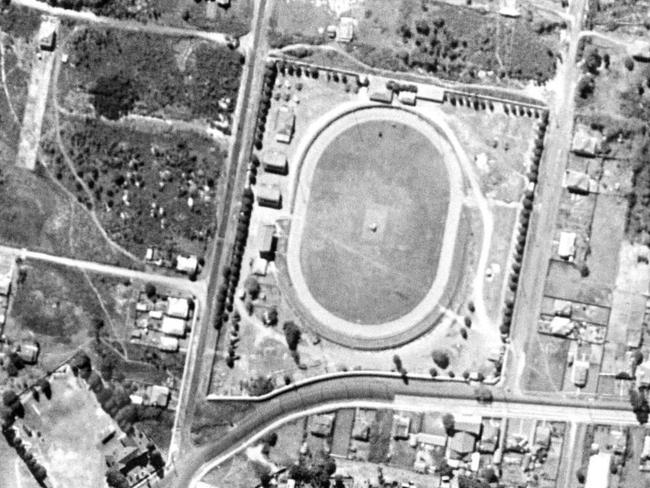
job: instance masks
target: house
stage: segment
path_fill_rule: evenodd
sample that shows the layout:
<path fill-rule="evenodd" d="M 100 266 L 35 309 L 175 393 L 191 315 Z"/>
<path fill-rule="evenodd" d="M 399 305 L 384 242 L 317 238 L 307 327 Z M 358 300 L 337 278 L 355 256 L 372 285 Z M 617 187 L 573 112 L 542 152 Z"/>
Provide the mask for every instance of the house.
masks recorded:
<path fill-rule="evenodd" d="M 393 95 L 392 91 L 384 88 L 374 91 L 369 94 L 369 99 L 372 101 L 390 104 L 392 103 Z"/>
<path fill-rule="evenodd" d="M 295 114 L 289 107 L 280 107 L 277 112 L 274 126 L 276 134 L 276 141 L 287 144 L 291 142 L 295 128 Z"/>
<path fill-rule="evenodd" d="M 279 187 L 276 185 L 258 185 L 258 190 L 256 194 L 257 201 L 260 206 L 268 207 L 273 208 L 280 209 L 282 205 L 282 196 Z"/>
<path fill-rule="evenodd" d="M 451 453 L 451 457 L 454 459 L 461 459 L 474 451 L 476 443 L 476 437 L 468 432 L 459 431 L 454 433 L 453 437 L 451 439 L 449 446 Z"/>
<path fill-rule="evenodd" d="M 650 42 L 642 40 L 636 40 L 636 41 L 629 43 L 627 49 L 630 56 L 636 60 L 642 62 L 646 62 L 650 61 Z"/>
<path fill-rule="evenodd" d="M 266 276 L 268 271 L 269 261 L 260 257 L 255 257 L 251 266 L 251 273 L 257 276 Z"/>
<path fill-rule="evenodd" d="M 396 415 L 393 420 L 393 437 L 396 439 L 408 439 L 410 430 L 411 418 L 407 416 Z"/>
<path fill-rule="evenodd" d="M 561 337 L 565 337 L 571 334 L 575 330 L 575 325 L 571 319 L 567 317 L 559 316 L 554 316 L 551 320 L 548 331 L 550 334 Z"/>
<path fill-rule="evenodd" d="M 145 405 L 158 406 L 156 407 L 166 408 L 169 402 L 171 396 L 171 392 L 169 388 L 165 386 L 157 385 L 148 386 L 145 390 Z"/>
<path fill-rule="evenodd" d="M 187 256 L 178 255 L 176 259 L 176 270 L 187 274 L 191 274 L 195 273 L 198 269 L 198 258 L 195 256 Z"/>
<path fill-rule="evenodd" d="M 483 430 L 478 448 L 480 453 L 492 454 L 495 452 L 498 445 L 500 432 L 500 427 L 492 422 L 485 422 L 483 425 Z"/>
<path fill-rule="evenodd" d="M 179 342 L 177 338 L 173 337 L 165 336 L 161 336 L 159 340 L 158 347 L 160 350 L 168 352 L 177 352 L 179 348 Z"/>
<path fill-rule="evenodd" d="M 259 228 L 257 236 L 257 247 L 261 258 L 272 261 L 276 243 L 275 228 L 273 224 L 262 224 Z"/>
<path fill-rule="evenodd" d="M 353 40 L 355 28 L 355 19 L 348 17 L 341 17 L 337 28 L 336 35 L 336 39 L 338 42 L 347 43 L 351 42 Z"/>
<path fill-rule="evenodd" d="M 161 323 L 161 332 L 170 336 L 185 337 L 186 331 L 186 324 L 185 320 L 173 317 L 168 316 L 164 316 Z"/>
<path fill-rule="evenodd" d="M 500 3 L 499 14 L 506 17 L 519 17 L 521 14 L 517 6 L 517 0 L 501 0 Z"/>
<path fill-rule="evenodd" d="M 644 388 L 650 386 L 650 359 L 642 363 L 636 368 L 635 375 L 636 382 L 637 388 Z"/>
<path fill-rule="evenodd" d="M 263 167 L 265 171 L 282 175 L 286 175 L 288 171 L 288 167 L 287 158 L 285 154 L 279 151 L 269 151 L 263 159 Z"/>
<path fill-rule="evenodd" d="M 153 320 L 161 320 L 163 316 L 163 311 L 161 310 L 150 310 L 147 315 L 148 315 L 149 318 Z"/>
<path fill-rule="evenodd" d="M 19 344 L 16 348 L 16 352 L 21 359 L 26 363 L 32 365 L 37 363 L 38 358 L 40 350 L 40 346 L 38 342 L 34 341 L 24 341 Z"/>
<path fill-rule="evenodd" d="M 354 427 L 352 433 L 352 438 L 360 441 L 367 442 L 369 439 L 370 425 L 364 420 L 359 421 L 355 421 Z"/>
<path fill-rule="evenodd" d="M 230 0 L 217 0 L 217 5 L 219 5 L 221 7 L 226 8 L 230 6 Z"/>
<path fill-rule="evenodd" d="M 48 51 L 52 51 L 55 49 L 56 41 L 56 35 L 57 25 L 55 21 L 51 20 L 47 20 L 42 22 L 39 29 L 38 36 L 38 43 L 41 50 Z"/>
<path fill-rule="evenodd" d="M 577 124 L 574 134 L 571 149 L 575 154 L 586 157 L 594 157 L 599 152 L 600 146 L 600 135 L 594 131 L 592 131 L 586 124 Z"/>
<path fill-rule="evenodd" d="M 558 256 L 562 259 L 569 261 L 573 261 L 575 254 L 576 233 L 561 231 L 560 236 L 558 247 Z"/>
<path fill-rule="evenodd" d="M 404 105 L 407 105 L 412 106 L 416 105 L 417 96 L 415 92 L 409 91 L 400 91 L 398 96 L 398 100 Z"/>
<path fill-rule="evenodd" d="M 187 319 L 190 314 L 190 302 L 187 298 L 175 297 L 168 297 L 167 304 L 166 315 L 177 318 L 183 319 Z"/>
<path fill-rule="evenodd" d="M 597 453 L 590 457 L 585 481 L 584 488 L 608 488 L 609 486 L 610 470 L 612 458 L 612 454 L 608 453 Z"/>
<path fill-rule="evenodd" d="M 333 428 L 335 415 L 333 414 L 322 414 L 316 416 L 311 419 L 311 423 L 310 432 L 314 435 L 320 437 L 327 437 L 331 436 Z"/>
<path fill-rule="evenodd" d="M 418 86 L 418 98 L 439 103 L 443 103 L 445 98 L 445 92 L 444 88 L 429 84 Z"/>
<path fill-rule="evenodd" d="M 477 437 L 480 435 L 482 427 L 481 417 L 477 415 L 462 415 L 455 418 L 454 426 L 454 430 L 469 433 Z"/>
<path fill-rule="evenodd" d="M 573 170 L 566 170 L 564 180 L 564 185 L 570 193 L 582 195 L 586 195 L 597 189 L 597 186 L 586 173 Z"/>
<path fill-rule="evenodd" d="M 572 381 L 574 385 L 581 388 L 585 386 L 587 383 L 589 368 L 589 361 L 582 359 L 584 360 L 575 360 L 573 365 L 572 374 Z"/>
<path fill-rule="evenodd" d="M 546 424 L 542 424 L 537 426 L 535 433 L 534 442 L 539 446 L 547 450 L 550 448 L 551 442 L 552 430 L 550 426 Z"/>

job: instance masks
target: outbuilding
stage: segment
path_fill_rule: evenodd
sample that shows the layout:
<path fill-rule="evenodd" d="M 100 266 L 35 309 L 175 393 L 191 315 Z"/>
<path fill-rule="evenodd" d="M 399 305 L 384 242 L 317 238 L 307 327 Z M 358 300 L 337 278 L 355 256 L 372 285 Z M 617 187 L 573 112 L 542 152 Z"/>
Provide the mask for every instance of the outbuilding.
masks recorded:
<path fill-rule="evenodd" d="M 287 144 L 291 142 L 295 128 L 295 114 L 289 107 L 280 107 L 277 112 L 274 126 L 276 131 L 276 141 Z"/>
<path fill-rule="evenodd" d="M 272 260 L 276 245 L 275 226 L 271 224 L 262 224 L 259 228 L 257 240 L 257 245 L 260 257 L 267 260 Z"/>
<path fill-rule="evenodd" d="M 558 245 L 558 256 L 562 259 L 569 261 L 573 261 L 575 254 L 575 250 L 576 234 L 572 232 L 564 232 L 564 231 L 560 233 L 560 237 Z"/>

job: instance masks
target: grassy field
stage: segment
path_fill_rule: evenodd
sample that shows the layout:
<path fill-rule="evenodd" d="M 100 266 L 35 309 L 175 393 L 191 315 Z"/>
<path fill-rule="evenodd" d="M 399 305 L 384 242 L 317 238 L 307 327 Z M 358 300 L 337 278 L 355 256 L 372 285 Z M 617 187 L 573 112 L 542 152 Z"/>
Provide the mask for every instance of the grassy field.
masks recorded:
<path fill-rule="evenodd" d="M 52 397 L 49 401 L 43 397 L 37 402 L 32 398 L 25 407 L 25 417 L 21 422 L 33 432 L 40 433 L 40 443 L 34 438 L 31 442 L 34 448 L 38 451 L 50 478 L 62 486 L 91 487 L 104 486 L 106 467 L 104 456 L 99 449 L 101 432 L 107 427 L 115 424 L 99 406 L 92 392 L 88 391 L 74 376 L 51 380 Z"/>
<path fill-rule="evenodd" d="M 523 389 L 533 392 L 557 392 L 562 391 L 564 377 L 568 370 L 566 364 L 570 341 L 561 338 L 534 333 L 531 337 L 531 341 L 526 347 L 526 364 L 521 379 L 521 385 Z"/>
<path fill-rule="evenodd" d="M 316 300 L 333 313 L 350 321 L 362 323 L 380 323 L 397 318 L 412 309 L 428 292 L 436 272 L 449 197 L 446 169 L 438 152 L 422 134 L 404 125 L 380 121 L 360 124 L 339 135 L 326 149 L 316 167 L 312 183 L 301 247 L 301 263 L 307 284 Z M 378 224 L 375 233 L 368 228 L 371 224 Z"/>
<path fill-rule="evenodd" d="M 69 53 L 70 61 L 62 68 L 59 80 L 59 89 L 62 102 L 69 94 L 75 99 L 79 99 L 79 92 L 89 94 L 96 113 L 111 119 L 130 113 L 160 116 L 186 120 L 197 119 L 216 119 L 220 116 L 228 118 L 234 111 L 242 68 L 243 58 L 238 52 L 202 41 L 194 41 L 156 35 L 90 28 L 81 28 L 70 34 L 63 49 Z"/>
<path fill-rule="evenodd" d="M 111 238 L 140 258 L 144 257 L 145 249 L 152 246 L 202 256 L 213 233 L 220 173 L 226 154 L 210 138 L 189 132 L 152 134 L 98 121 L 80 122 L 70 120 L 62 127 L 62 147 L 55 136 L 42 145 L 54 178 L 88 208 L 94 211 Z"/>

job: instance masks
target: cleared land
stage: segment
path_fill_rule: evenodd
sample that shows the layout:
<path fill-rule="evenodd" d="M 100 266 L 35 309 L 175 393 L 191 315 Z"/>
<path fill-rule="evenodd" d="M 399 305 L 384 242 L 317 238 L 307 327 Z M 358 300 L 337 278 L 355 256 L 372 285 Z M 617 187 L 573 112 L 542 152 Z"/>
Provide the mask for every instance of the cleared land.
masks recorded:
<path fill-rule="evenodd" d="M 300 252 L 302 266 L 307 284 L 317 301 L 332 313 L 352 322 L 365 323 L 381 323 L 397 318 L 410 310 L 425 296 L 433 281 L 441 247 L 449 196 L 447 172 L 439 152 L 421 132 L 402 124 L 388 121 L 362 123 L 342 133 L 328 146 L 317 164 L 313 180 Z"/>

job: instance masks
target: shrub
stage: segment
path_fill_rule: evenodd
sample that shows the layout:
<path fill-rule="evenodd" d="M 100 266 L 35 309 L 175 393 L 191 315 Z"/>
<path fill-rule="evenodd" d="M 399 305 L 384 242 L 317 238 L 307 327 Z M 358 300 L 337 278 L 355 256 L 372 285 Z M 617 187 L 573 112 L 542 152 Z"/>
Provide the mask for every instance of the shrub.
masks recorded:
<path fill-rule="evenodd" d="M 283 329 L 288 347 L 290 351 L 294 351 L 297 349 L 301 336 L 301 332 L 297 325 L 292 321 L 288 321 L 283 324 Z"/>
<path fill-rule="evenodd" d="M 445 351 L 437 349 L 432 352 L 432 358 L 434 362 L 438 367 L 442 369 L 446 369 L 449 367 L 450 361 L 449 355 Z"/>

